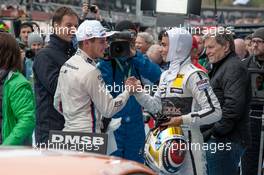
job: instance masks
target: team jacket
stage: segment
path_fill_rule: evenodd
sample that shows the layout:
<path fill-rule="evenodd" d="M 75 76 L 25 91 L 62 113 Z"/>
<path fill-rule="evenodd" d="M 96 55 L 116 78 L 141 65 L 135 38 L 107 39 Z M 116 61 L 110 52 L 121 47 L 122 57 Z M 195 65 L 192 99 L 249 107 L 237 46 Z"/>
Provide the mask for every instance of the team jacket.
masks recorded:
<path fill-rule="evenodd" d="M 197 143 L 201 145 L 203 144 L 203 139 L 202 135 L 200 131 L 200 126 L 213 123 L 221 119 L 221 110 L 220 105 L 209 83 L 207 75 L 199 69 L 190 63 L 190 61 L 186 61 L 182 66 L 177 76 L 174 80 L 170 82 L 166 82 L 164 76 L 166 71 L 162 74 L 158 90 L 153 97 L 145 93 L 135 93 L 136 98 L 141 105 L 149 111 L 153 113 L 161 112 L 165 113 L 173 110 L 178 108 L 166 108 L 165 110 L 162 104 L 165 99 L 171 98 L 180 99 L 182 111 L 177 110 L 173 112 L 178 112 L 178 115 L 182 116 L 183 122 L 182 126 L 184 133 L 184 135 L 190 143 Z M 186 161 L 179 173 L 182 174 L 186 174 L 190 175 L 195 174 L 202 175 L 206 174 L 205 159 L 205 152 L 201 149 L 190 149 L 186 156 Z M 186 111 L 190 111 L 187 114 Z"/>
<path fill-rule="evenodd" d="M 106 88 L 103 80 L 99 71 L 95 66 L 95 62 L 86 55 L 83 51 L 79 49 L 76 54 L 67 61 L 62 67 L 59 74 L 58 83 L 54 99 L 54 105 L 57 110 L 62 113 L 65 119 L 65 124 L 64 131 L 95 132 L 100 133 L 100 124 L 101 116 L 112 117 L 116 113 L 122 109 L 125 105 L 129 97 L 129 92 L 126 90 L 114 99 L 112 97 Z"/>

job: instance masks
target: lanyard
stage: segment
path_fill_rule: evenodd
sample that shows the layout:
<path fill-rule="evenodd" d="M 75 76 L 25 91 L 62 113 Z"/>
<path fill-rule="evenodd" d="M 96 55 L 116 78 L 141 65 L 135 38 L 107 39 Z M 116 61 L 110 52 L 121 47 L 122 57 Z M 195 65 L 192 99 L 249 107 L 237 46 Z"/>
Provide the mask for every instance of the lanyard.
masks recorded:
<path fill-rule="evenodd" d="M 116 59 L 115 60 L 118 66 L 124 75 L 124 81 L 129 77 L 131 76 L 131 64 L 129 64 L 128 72 L 127 75 L 123 67 L 119 61 L 120 60 Z"/>

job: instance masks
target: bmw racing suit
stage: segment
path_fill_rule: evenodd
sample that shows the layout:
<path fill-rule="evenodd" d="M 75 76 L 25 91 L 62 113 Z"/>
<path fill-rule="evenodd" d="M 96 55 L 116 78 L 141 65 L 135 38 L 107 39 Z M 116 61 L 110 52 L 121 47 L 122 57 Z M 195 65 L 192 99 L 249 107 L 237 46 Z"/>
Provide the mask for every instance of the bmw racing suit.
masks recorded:
<path fill-rule="evenodd" d="M 153 97 L 143 92 L 137 92 L 135 96 L 138 102 L 145 108 L 149 111 L 153 113 L 164 112 L 164 107 L 162 104 L 162 100 L 166 98 L 175 98 L 180 99 L 181 104 L 182 103 L 191 97 L 191 101 L 189 107 L 191 112 L 185 113 L 181 113 L 180 116 L 182 117 L 183 123 L 182 127 L 184 135 L 188 142 L 191 146 L 187 148 L 187 152 L 184 163 L 180 170 L 175 174 L 202 175 L 206 175 L 206 162 L 205 153 L 202 148 L 203 144 L 203 137 L 200 131 L 200 126 L 213 123 L 221 119 L 221 110 L 220 105 L 217 98 L 214 93 L 209 83 L 207 75 L 202 71 L 191 64 L 189 60 L 184 63 L 181 67 L 179 72 L 173 81 L 167 82 L 165 81 L 166 70 L 161 76 L 158 90 Z M 189 104 L 182 104 L 183 107 L 187 105 Z M 197 145 L 194 147 L 191 145 Z"/>
<path fill-rule="evenodd" d="M 101 117 L 102 115 L 106 117 L 112 117 L 116 113 L 120 111 L 125 105 L 129 97 L 129 92 L 126 90 L 114 99 L 113 98 L 106 88 L 100 72 L 96 67 L 96 63 L 91 59 L 89 57 L 86 53 L 79 49 L 74 56 L 69 59 L 62 67 L 59 74 L 58 83 L 54 99 L 54 105 L 57 110 L 62 113 L 65 119 L 65 125 L 63 131 L 74 131 L 95 133 L 100 133 Z"/>

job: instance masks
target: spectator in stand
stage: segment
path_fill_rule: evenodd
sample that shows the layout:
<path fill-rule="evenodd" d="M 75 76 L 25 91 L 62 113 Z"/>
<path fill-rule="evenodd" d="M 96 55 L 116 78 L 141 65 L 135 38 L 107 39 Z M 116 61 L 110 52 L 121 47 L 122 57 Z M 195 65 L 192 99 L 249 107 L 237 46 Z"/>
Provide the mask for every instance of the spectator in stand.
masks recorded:
<path fill-rule="evenodd" d="M 22 41 L 25 45 L 27 48 L 28 46 L 28 36 L 30 32 L 31 34 L 34 30 L 32 24 L 28 22 L 24 22 L 26 23 L 22 23 L 20 26 L 19 38 L 21 42 Z"/>
<path fill-rule="evenodd" d="M 252 143 L 247 149 L 242 159 L 242 175 L 253 175 L 257 174 L 258 170 L 259 152 L 260 148 L 261 130 L 261 120 L 263 113 L 264 106 L 263 103 L 260 103 L 252 102 L 250 106 L 250 126 L 252 138 Z M 251 46 L 253 50 L 253 55 L 246 59 L 242 60 L 242 63 L 248 68 L 258 70 L 264 70 L 264 28 L 261 28 L 257 30 L 252 34 Z M 257 82 L 255 83 L 259 83 L 261 82 Z M 259 88 L 261 89 L 261 85 Z M 263 83 L 262 86 L 263 88 Z"/>
<path fill-rule="evenodd" d="M 43 47 L 44 42 L 42 36 L 40 34 L 36 33 L 30 33 L 28 37 L 28 45 L 31 50 L 36 54 L 40 51 L 40 49 L 44 48 Z"/>
<path fill-rule="evenodd" d="M 198 68 L 202 70 L 206 73 L 208 72 L 204 67 L 199 64 L 198 59 L 199 59 L 198 57 L 198 53 L 199 45 L 195 37 L 193 35 L 192 40 L 192 45 L 191 58 L 192 64 L 196 66 Z"/>
<path fill-rule="evenodd" d="M 234 40 L 235 46 L 235 52 L 239 58 L 239 59 L 243 59 L 248 57 L 249 56 L 246 48 L 246 45 L 243 39 L 238 38 Z"/>
<path fill-rule="evenodd" d="M 162 56 L 161 55 L 161 46 L 157 44 L 154 44 L 150 46 L 146 53 L 147 57 L 153 62 L 159 65 L 162 71 L 163 73 L 163 71 L 168 69 L 168 64 L 164 61 Z"/>
<path fill-rule="evenodd" d="M 153 62 L 159 65 L 161 64 L 163 60 L 162 59 L 160 52 L 161 47 L 159 46 L 161 45 L 155 44 L 154 44 L 150 46 L 146 53 L 147 57 Z"/>
<path fill-rule="evenodd" d="M 82 5 L 82 15 L 81 15 L 79 23 L 81 24 L 84 20 L 88 19 L 89 20 L 96 20 L 100 21 L 100 22 L 103 26 L 104 27 L 108 30 L 109 30 L 109 31 L 113 29 L 113 26 L 102 18 L 100 14 L 100 11 L 98 6 L 96 5 L 89 5 L 88 3 L 84 2 Z"/>
<path fill-rule="evenodd" d="M 34 87 L 36 98 L 37 111 L 36 112 L 36 128 L 35 132 L 37 145 L 41 143 L 47 143 L 50 130 L 62 130 L 64 127 L 64 118 L 53 106 L 54 96 L 57 85 L 58 75 L 59 77 L 59 71 L 61 67 L 76 51 L 73 46 L 72 41 L 75 32 L 78 25 L 78 15 L 71 8 L 65 7 L 59 7 L 55 12 L 52 19 L 52 25 L 54 28 L 55 33 L 50 36 L 50 41 L 47 47 L 40 50 L 36 56 L 34 60 L 33 68 L 34 76 Z"/>
<path fill-rule="evenodd" d="M 154 44 L 154 40 L 152 35 L 146 32 L 142 32 L 138 33 L 135 43 L 135 47 L 139 50 L 142 52 L 140 53 L 146 54 L 147 51 L 152 44 Z"/>
<path fill-rule="evenodd" d="M 22 71 L 22 64 L 20 50 L 18 44 L 15 39 L 11 34 L 0 32 L 0 93 L 0 135 L 0 145 L 31 145 L 32 139 L 32 135 L 35 124 L 35 105 L 33 91 L 30 84 L 20 72 Z"/>
<path fill-rule="evenodd" d="M 252 40 L 252 34 L 251 34 L 245 37 L 245 39 L 246 49 L 250 57 L 251 56 L 253 55 L 253 47 L 251 42 Z"/>
<path fill-rule="evenodd" d="M 211 70 L 212 66 L 209 62 L 208 57 L 207 59 L 206 51 L 204 45 L 204 40 L 202 35 L 201 35 L 195 34 L 197 35 L 193 35 L 193 36 L 196 40 L 198 44 L 198 47 L 197 52 L 198 56 L 199 64 L 209 71 Z"/>
<path fill-rule="evenodd" d="M 35 56 L 40 50 L 43 46 L 44 44 L 43 39 L 39 34 L 35 33 L 30 33 L 28 37 L 28 44 L 29 48 L 26 51 L 25 56 L 24 67 L 24 74 L 27 79 L 32 82 L 32 86 L 33 84 L 33 70 L 32 70 L 34 58 Z"/>

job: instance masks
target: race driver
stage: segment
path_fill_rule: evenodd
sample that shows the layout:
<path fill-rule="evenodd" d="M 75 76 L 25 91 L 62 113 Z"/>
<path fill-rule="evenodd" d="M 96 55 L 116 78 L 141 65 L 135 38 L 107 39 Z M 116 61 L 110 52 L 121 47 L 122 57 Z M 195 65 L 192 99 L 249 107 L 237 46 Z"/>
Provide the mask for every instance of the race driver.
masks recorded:
<path fill-rule="evenodd" d="M 125 105 L 129 97 L 129 91 L 125 89 L 124 92 L 115 98 L 112 97 L 106 88 L 100 72 L 96 67 L 95 59 L 104 57 L 104 52 L 107 46 L 106 37 L 111 35 L 110 33 L 106 33 L 106 29 L 101 25 L 99 21 L 93 20 L 85 20 L 79 27 L 76 34 L 77 39 L 79 43 L 79 48 L 74 56 L 69 59 L 62 67 L 59 74 L 58 83 L 54 99 L 54 105 L 57 110 L 62 113 L 65 119 L 65 123 L 63 131 L 85 132 L 94 133 L 100 133 L 101 116 L 110 117 L 121 110 Z"/>
<path fill-rule="evenodd" d="M 221 119 L 222 114 L 219 102 L 210 85 L 206 73 L 192 65 L 190 55 L 191 55 L 192 41 L 192 37 L 190 33 L 184 29 L 180 28 L 172 28 L 163 34 L 161 45 L 162 45 L 161 54 L 166 57 L 166 61 L 170 61 L 170 65 L 168 70 L 162 73 L 158 89 L 153 97 L 143 91 L 139 90 L 135 93 L 135 97 L 140 104 L 151 113 L 167 113 L 171 111 L 176 111 L 177 114 L 170 118 L 168 122 L 162 125 L 176 127 L 181 126 L 183 130 L 184 135 L 190 143 L 203 145 L 203 137 L 200 130 L 200 126 L 203 125 L 211 124 Z M 206 174 L 206 165 L 205 152 L 201 149 L 187 149 L 186 159 L 183 166 L 181 168 L 176 174 L 186 174 L 191 175 L 195 174 L 204 175 Z M 134 86 L 140 87 L 140 82 L 133 77 L 128 79 L 128 84 Z M 170 100 L 170 107 L 164 105 Z"/>

